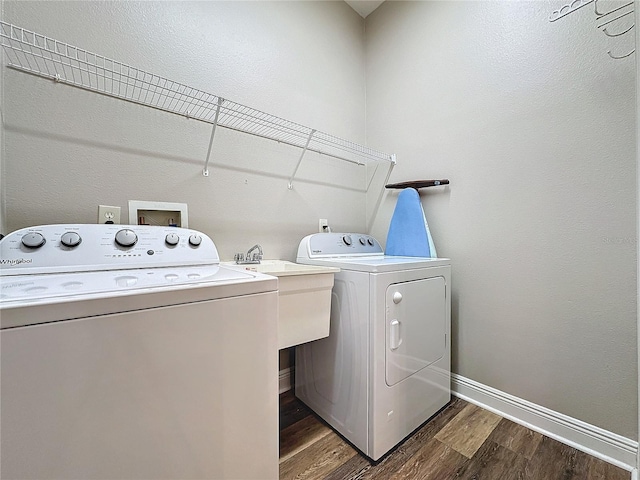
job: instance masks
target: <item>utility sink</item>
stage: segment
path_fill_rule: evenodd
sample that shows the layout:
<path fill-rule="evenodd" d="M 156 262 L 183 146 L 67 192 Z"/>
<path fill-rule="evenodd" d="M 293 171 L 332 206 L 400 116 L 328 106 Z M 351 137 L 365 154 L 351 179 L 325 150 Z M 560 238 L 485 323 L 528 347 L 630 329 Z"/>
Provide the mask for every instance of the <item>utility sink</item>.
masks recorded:
<path fill-rule="evenodd" d="M 334 273 L 339 271 L 339 268 L 319 266 L 304 265 L 282 260 L 262 260 L 260 264 L 249 264 L 239 265 L 232 262 L 225 262 L 224 265 L 240 269 L 258 272 L 278 277 L 278 347 L 282 349 L 329 336 L 330 324 L 331 292 L 334 282 Z"/>

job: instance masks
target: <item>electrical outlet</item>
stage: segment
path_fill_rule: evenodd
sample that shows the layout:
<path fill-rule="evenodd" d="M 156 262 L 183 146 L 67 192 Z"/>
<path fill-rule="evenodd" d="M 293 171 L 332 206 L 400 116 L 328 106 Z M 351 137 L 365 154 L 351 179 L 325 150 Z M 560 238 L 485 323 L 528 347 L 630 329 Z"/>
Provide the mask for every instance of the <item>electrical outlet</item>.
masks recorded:
<path fill-rule="evenodd" d="M 120 224 L 121 207 L 117 206 L 111 206 L 99 205 L 98 214 L 98 223 L 103 224 Z"/>
<path fill-rule="evenodd" d="M 319 232 L 322 233 L 326 233 L 330 232 L 330 231 L 327 219 L 319 219 Z"/>

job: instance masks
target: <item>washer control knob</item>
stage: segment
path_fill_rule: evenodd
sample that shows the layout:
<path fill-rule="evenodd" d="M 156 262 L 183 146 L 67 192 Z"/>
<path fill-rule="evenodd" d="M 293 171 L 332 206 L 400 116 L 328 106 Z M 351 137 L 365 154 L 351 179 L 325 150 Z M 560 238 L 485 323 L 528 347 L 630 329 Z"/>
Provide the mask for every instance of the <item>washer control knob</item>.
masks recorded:
<path fill-rule="evenodd" d="M 117 232 L 115 236 L 115 240 L 117 244 L 123 247 L 130 247 L 134 246 L 137 242 L 138 238 L 136 234 L 133 230 L 129 229 L 122 229 Z"/>
<path fill-rule="evenodd" d="M 196 234 L 192 234 L 189 238 L 189 244 L 192 246 L 197 247 L 201 244 L 202 240 L 202 238 L 200 235 Z"/>
<path fill-rule="evenodd" d="M 46 240 L 42 234 L 35 232 L 25 234 L 22 238 L 21 241 L 24 246 L 28 248 L 35 249 L 39 248 L 45 244 Z"/>
<path fill-rule="evenodd" d="M 166 244 L 170 246 L 174 246 L 178 244 L 179 242 L 179 237 L 176 233 L 171 233 L 166 235 L 165 240 Z"/>
<path fill-rule="evenodd" d="M 82 240 L 79 234 L 75 232 L 65 232 L 61 237 L 61 242 L 63 246 L 70 247 L 75 247 L 80 244 Z"/>
<path fill-rule="evenodd" d="M 344 235 L 342 238 L 343 241 L 345 245 L 350 246 L 352 245 L 352 240 L 350 236 L 348 235 Z"/>
<path fill-rule="evenodd" d="M 374 243 L 373 239 L 369 238 L 367 238 L 367 242 L 369 246 L 373 246 L 374 244 Z"/>
<path fill-rule="evenodd" d="M 364 238 L 360 237 L 359 239 L 359 243 L 364 246 L 366 244 L 366 240 Z"/>
<path fill-rule="evenodd" d="M 395 292 L 393 295 L 393 302 L 396 304 L 400 303 L 403 297 L 401 293 L 399 292 Z"/>

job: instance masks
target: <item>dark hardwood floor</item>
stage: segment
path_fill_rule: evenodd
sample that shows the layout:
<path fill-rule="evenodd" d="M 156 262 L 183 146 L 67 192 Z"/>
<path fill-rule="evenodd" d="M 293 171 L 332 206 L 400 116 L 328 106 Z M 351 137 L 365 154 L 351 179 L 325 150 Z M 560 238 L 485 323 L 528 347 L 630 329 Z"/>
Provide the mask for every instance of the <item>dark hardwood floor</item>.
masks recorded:
<path fill-rule="evenodd" d="M 352 479 L 409 480 L 433 479 L 438 480 L 456 479 L 477 480 L 630 480 L 631 473 L 609 464 L 455 397 L 452 402 L 380 461 L 374 463 L 366 458 L 315 415 L 289 391 L 280 396 L 280 480 L 304 480 L 313 479 L 342 480 Z"/>

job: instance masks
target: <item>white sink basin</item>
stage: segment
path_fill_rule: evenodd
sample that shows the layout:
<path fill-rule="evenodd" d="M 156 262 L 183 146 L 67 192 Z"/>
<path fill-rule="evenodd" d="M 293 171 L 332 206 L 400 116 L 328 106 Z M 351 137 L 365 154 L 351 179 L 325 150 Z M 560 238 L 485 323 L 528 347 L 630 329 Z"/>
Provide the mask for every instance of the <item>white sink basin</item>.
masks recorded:
<path fill-rule="evenodd" d="M 330 267 L 303 265 L 281 260 L 264 260 L 259 264 L 238 265 L 232 262 L 224 262 L 223 265 L 245 270 L 254 271 L 278 277 L 278 342 L 279 350 L 322 338 L 328 337 L 330 328 L 331 292 L 334 281 L 334 273 L 339 271 L 339 268 Z"/>
<path fill-rule="evenodd" d="M 225 265 L 229 265 L 251 271 L 254 271 L 279 277 L 297 275 L 312 275 L 324 273 L 334 273 L 340 270 L 338 268 L 308 265 L 299 264 L 282 260 L 262 260 L 260 264 L 244 264 L 238 265 L 234 263 L 225 263 Z"/>

